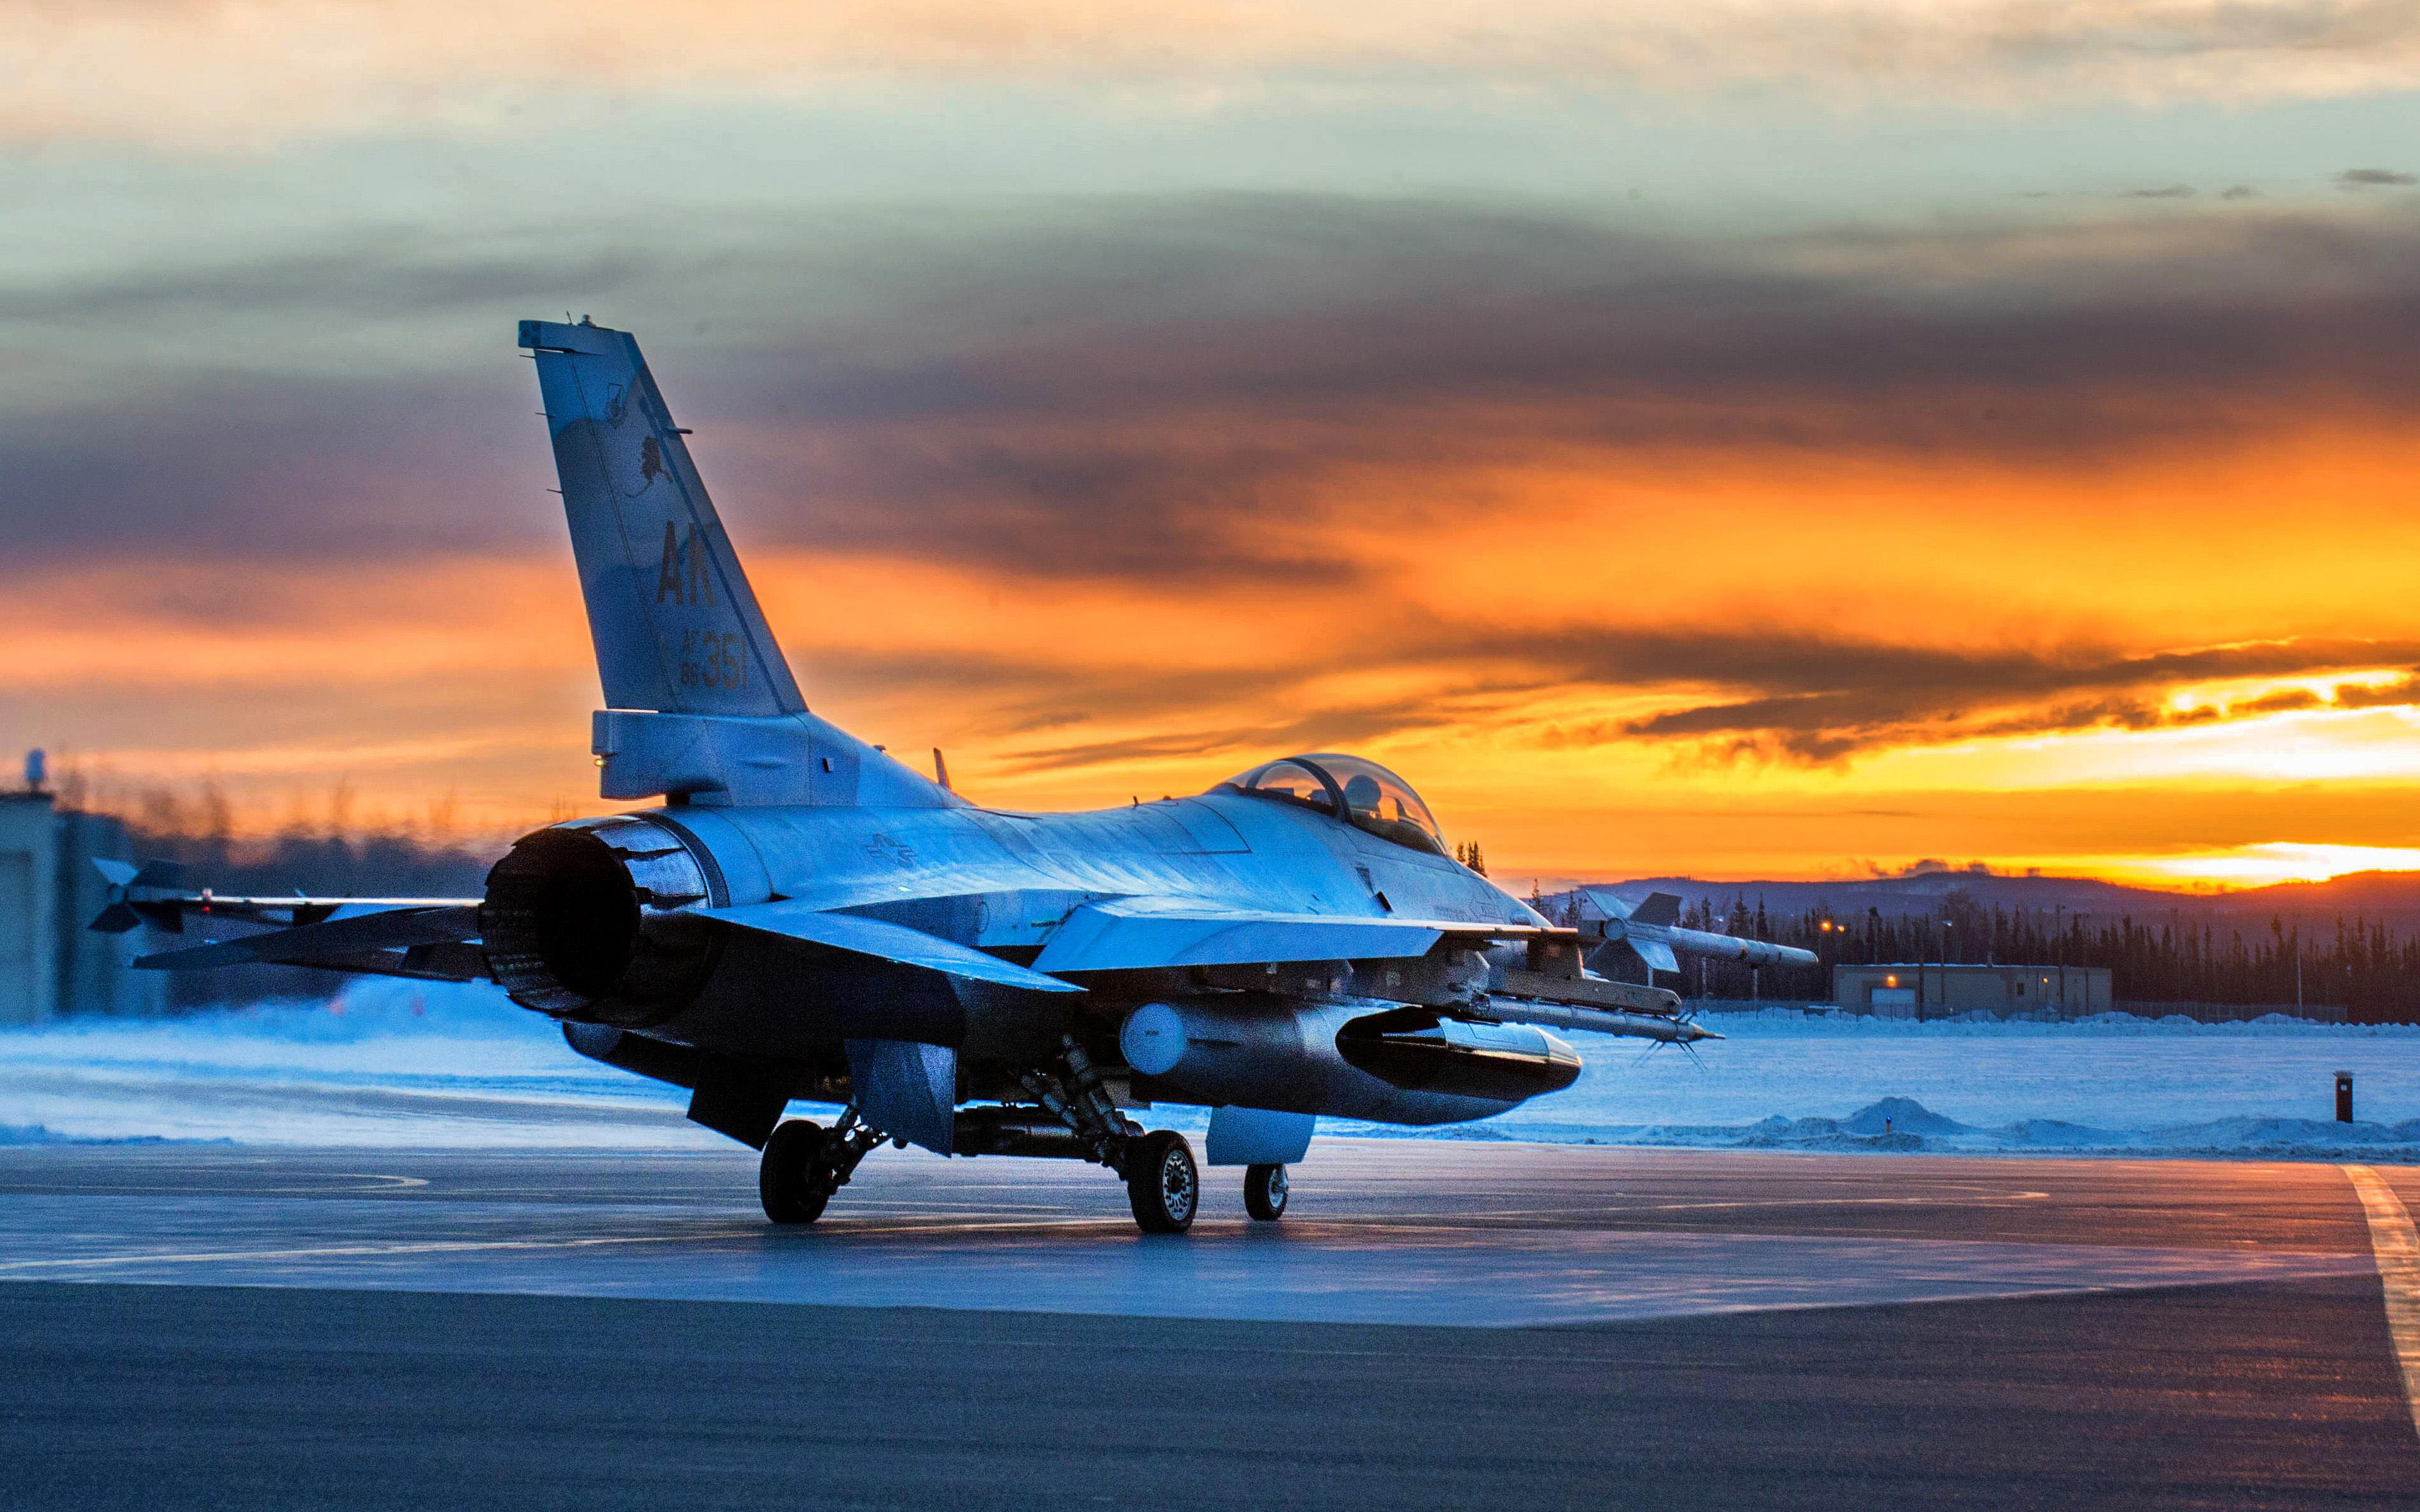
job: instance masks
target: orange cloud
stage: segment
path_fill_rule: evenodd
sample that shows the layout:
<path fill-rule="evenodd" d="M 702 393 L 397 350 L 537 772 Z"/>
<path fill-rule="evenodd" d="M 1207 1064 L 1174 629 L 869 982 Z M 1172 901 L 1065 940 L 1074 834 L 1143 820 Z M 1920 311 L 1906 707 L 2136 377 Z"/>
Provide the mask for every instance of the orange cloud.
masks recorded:
<path fill-rule="evenodd" d="M 2420 640 L 2386 563 L 2325 579 L 2339 554 L 2276 528 L 2275 478 L 2324 476 L 2329 491 L 2296 511 L 2396 537 L 2411 456 L 2398 438 L 2340 436 L 2319 471 L 2299 439 L 2181 480 L 2159 458 L 2078 492 L 2036 476 L 1965 469 L 1953 512 L 1927 471 L 1869 465 L 1842 475 L 1707 459 L 1720 488 L 1691 497 L 1683 457 L 1617 481 L 1561 468 L 1455 480 L 1434 470 L 1354 476 L 1359 494 L 1299 513 L 1301 544 L 1351 568 L 1341 576 L 1058 579 L 888 553 L 751 548 L 763 503 L 727 490 L 724 505 L 814 705 L 903 752 L 943 745 L 961 787 L 1004 807 L 1082 806 L 1194 790 L 1278 749 L 1364 747 L 1421 784 L 1456 837 L 1481 839 L 1501 871 L 1555 877 L 1660 872 L 1799 874 L 1941 853 L 2140 877 L 2279 841 L 2343 846 L 2420 843 L 2420 765 L 2401 674 L 2348 630 Z M 259 825 L 347 784 L 369 812 L 416 813 L 442 805 L 491 836 L 595 804 L 583 737 L 596 689 L 566 557 L 431 558 L 268 573 L 233 563 L 37 575 L 0 598 L 1 700 L 48 711 L 48 742 L 122 789 L 215 782 Z M 1911 672 L 2000 700 L 1868 730 L 1849 761 L 1813 767 L 1735 759 L 1653 722 L 1750 695 L 1836 687 L 1864 700 L 1903 698 Z M 2136 491 L 2187 490 L 2209 504 L 2188 551 L 2128 556 L 2123 502 Z M 2024 710 L 2073 697 L 2078 681 L 2151 704 L 2181 695 L 2223 717 L 2023 722 Z M 1443 507 L 1474 488 L 1490 495 L 1483 513 Z M 2350 781 L 2359 797 L 2309 785 L 2320 774 Z M 2307 665 L 2318 674 L 2243 674 L 2244 668 Z"/>

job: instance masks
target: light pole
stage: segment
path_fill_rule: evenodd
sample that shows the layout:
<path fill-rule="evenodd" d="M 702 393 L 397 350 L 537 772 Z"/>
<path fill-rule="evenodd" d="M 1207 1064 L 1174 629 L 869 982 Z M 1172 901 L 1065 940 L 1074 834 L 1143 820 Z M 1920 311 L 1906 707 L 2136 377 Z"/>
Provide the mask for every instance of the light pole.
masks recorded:
<path fill-rule="evenodd" d="M 1924 940 L 1922 935 L 1913 935 L 1916 956 L 1916 1020 L 1921 1024 L 1926 1018 L 1928 985 L 1928 964 L 1925 960 Z"/>
<path fill-rule="evenodd" d="M 2063 904 L 2056 904 L 2055 908 L 2055 947 L 2057 956 L 2059 1004 L 2060 1017 L 2066 1017 L 2069 1013 L 2068 992 L 2065 975 L 2065 956 L 2063 928 Z"/>

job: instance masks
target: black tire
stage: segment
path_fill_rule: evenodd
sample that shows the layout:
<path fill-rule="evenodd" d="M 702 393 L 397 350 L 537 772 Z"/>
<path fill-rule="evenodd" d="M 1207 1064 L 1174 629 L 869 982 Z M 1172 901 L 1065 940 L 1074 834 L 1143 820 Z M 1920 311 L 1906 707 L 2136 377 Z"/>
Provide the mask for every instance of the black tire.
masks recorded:
<path fill-rule="evenodd" d="M 818 1219 L 830 1196 L 822 1174 L 826 1132 L 812 1120 L 791 1120 L 780 1124 L 767 1142 L 760 1162 L 760 1198 L 767 1218 L 777 1225 L 806 1225 Z"/>
<path fill-rule="evenodd" d="M 1249 1166 L 1245 1177 L 1245 1201 L 1249 1217 L 1264 1222 L 1274 1222 L 1280 1218 L 1286 1208 L 1290 1184 L 1287 1168 L 1284 1165 L 1255 1164 Z"/>
<path fill-rule="evenodd" d="M 1171 1131 L 1156 1131 L 1133 1142 L 1127 1153 L 1125 1176 L 1132 1211 L 1140 1227 L 1146 1233 L 1175 1234 L 1184 1232 L 1190 1227 L 1199 1206 L 1200 1184 L 1198 1170 L 1188 1145 L 1182 1135 Z"/>

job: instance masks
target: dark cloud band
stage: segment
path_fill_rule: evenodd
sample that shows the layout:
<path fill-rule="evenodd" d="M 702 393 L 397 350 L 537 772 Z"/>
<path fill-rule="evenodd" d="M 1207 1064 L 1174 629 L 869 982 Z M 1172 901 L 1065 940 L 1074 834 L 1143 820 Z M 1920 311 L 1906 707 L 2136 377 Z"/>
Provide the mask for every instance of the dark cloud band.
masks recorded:
<path fill-rule="evenodd" d="M 560 268 L 492 255 L 473 266 L 427 268 L 392 250 L 0 301 L 0 317 L 36 342 L 123 340 L 119 325 L 229 334 L 243 369 L 154 366 L 96 404 L 20 387 L 0 407 L 12 476 L 0 513 L 20 561 L 154 549 L 281 558 L 551 540 L 533 406 L 505 342 L 514 315 L 572 301 L 640 331 L 743 540 L 892 553 L 1012 572 L 1138 580 L 1347 579 L 1357 566 L 1337 539 L 1410 477 L 1434 480 L 1551 458 L 1603 470 L 1711 454 L 1779 465 L 1842 455 L 2059 471 L 2159 452 L 2198 455 L 2311 423 L 2398 426 L 2420 421 L 2409 355 L 2420 332 L 2420 215 L 2385 199 L 2318 211 L 2097 212 L 2091 221 L 1814 231 L 1745 245 L 1466 203 L 1254 195 L 1059 208 L 984 221 L 870 220 L 842 233 L 765 225 L 708 256 L 666 246 Z M 382 306 L 351 358 L 288 374 L 256 355 L 273 332 L 338 330 L 374 290 Z M 737 305 L 816 313 L 696 331 L 690 314 Z M 433 332 L 408 363 L 385 354 L 415 319 Z M 1479 484 L 1454 491 L 1480 514 L 1505 501 Z"/>

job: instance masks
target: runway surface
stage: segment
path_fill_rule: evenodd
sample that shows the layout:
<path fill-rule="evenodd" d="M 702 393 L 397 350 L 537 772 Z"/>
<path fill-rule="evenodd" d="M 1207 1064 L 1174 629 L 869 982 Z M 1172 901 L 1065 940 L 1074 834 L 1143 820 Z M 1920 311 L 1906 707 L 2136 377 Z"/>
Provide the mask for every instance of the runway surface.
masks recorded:
<path fill-rule="evenodd" d="M 0 1504 L 14 1507 L 616 1505 L 1136 1506 L 2420 1506 L 2420 1455 L 2361 1196 L 2335 1165 L 1617 1150 L 1510 1145 L 1322 1141 L 1280 1225 L 1247 1221 L 1235 1171 L 1213 1171 L 1204 1218 L 1182 1240 L 1138 1236 L 1113 1180 L 1086 1166 L 877 1153 L 813 1230 L 773 1230 L 757 1217 L 746 1153 L 67 1147 L 0 1149 Z M 2420 1171 L 2380 1168 L 2407 1207 L 2420 1208 Z"/>

